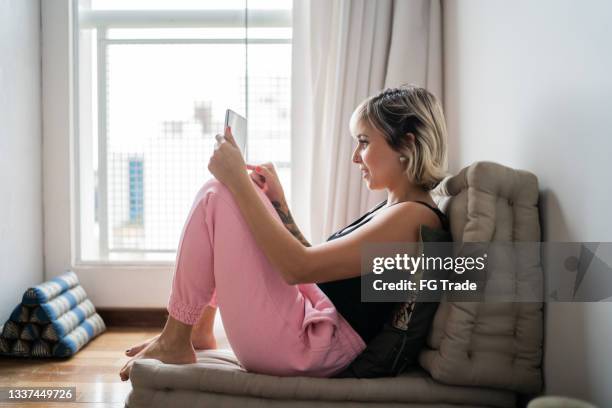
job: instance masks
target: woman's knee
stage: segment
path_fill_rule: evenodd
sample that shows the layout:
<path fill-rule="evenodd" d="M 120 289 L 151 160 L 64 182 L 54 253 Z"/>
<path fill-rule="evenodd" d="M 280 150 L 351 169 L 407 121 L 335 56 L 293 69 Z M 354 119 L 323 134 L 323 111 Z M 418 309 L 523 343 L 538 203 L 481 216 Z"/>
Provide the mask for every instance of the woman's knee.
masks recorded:
<path fill-rule="evenodd" d="M 232 195 L 228 188 L 222 183 L 214 177 L 212 177 L 201 187 L 196 196 L 196 202 L 205 199 L 208 195 L 213 194 L 221 197 L 224 199 L 233 199 Z"/>
<path fill-rule="evenodd" d="M 241 214 L 232 192 L 225 185 L 215 178 L 211 178 L 200 189 L 196 197 L 196 203 L 201 204 L 206 204 L 213 197 L 213 201 L 221 201 L 225 203 L 224 207 L 231 208 L 239 214 Z M 257 194 L 268 210 L 273 216 L 281 222 L 279 217 L 273 207 L 260 189 L 256 187 Z"/>
<path fill-rule="evenodd" d="M 230 190 L 222 183 L 215 178 L 211 178 L 204 184 L 198 192 L 194 201 L 194 205 L 204 209 L 205 213 L 211 216 L 219 212 L 220 208 L 224 212 L 228 210 L 239 215 L 240 211 Z"/>

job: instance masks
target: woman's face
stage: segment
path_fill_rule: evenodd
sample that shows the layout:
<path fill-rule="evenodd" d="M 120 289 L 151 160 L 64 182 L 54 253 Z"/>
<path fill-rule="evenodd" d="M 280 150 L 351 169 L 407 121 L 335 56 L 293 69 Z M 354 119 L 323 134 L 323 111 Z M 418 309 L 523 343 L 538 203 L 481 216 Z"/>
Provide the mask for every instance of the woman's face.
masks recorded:
<path fill-rule="evenodd" d="M 403 179 L 403 166 L 399 160 L 400 154 L 389 146 L 385 139 L 384 135 L 378 130 L 370 125 L 366 120 L 358 119 L 354 112 L 350 122 L 350 130 L 352 135 L 357 141 L 357 145 L 353 153 L 352 161 L 360 166 L 362 176 L 365 180 L 367 185 L 370 190 L 376 190 L 390 187 Z"/>

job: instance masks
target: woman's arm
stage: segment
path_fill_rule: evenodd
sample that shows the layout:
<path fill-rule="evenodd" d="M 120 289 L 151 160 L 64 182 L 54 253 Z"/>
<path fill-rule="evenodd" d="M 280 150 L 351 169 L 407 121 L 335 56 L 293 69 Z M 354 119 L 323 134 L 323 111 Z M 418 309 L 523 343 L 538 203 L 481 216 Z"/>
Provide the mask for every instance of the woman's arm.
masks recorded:
<path fill-rule="evenodd" d="M 289 232 L 302 243 L 305 247 L 310 247 L 311 245 L 305 238 L 297 225 L 294 220 L 290 212 L 288 205 L 285 200 L 275 200 L 270 202 L 274 207 L 283 223 Z"/>
<path fill-rule="evenodd" d="M 295 237 L 305 246 L 310 247 L 311 245 L 304 237 L 294 220 L 290 212 L 281 183 L 273 163 L 268 162 L 258 165 L 246 164 L 247 169 L 252 170 L 250 177 L 264 193 L 268 198 L 276 210 L 283 223 L 289 232 Z"/>
<path fill-rule="evenodd" d="M 283 278 L 289 284 L 297 283 L 293 277 L 298 274 L 297 271 L 300 267 L 300 261 L 305 255 L 306 247 L 281 224 L 270 214 L 261 200 L 255 189 L 258 188 L 248 176 L 237 182 L 227 185 L 234 198 L 258 245 L 273 265 L 277 267 Z"/>

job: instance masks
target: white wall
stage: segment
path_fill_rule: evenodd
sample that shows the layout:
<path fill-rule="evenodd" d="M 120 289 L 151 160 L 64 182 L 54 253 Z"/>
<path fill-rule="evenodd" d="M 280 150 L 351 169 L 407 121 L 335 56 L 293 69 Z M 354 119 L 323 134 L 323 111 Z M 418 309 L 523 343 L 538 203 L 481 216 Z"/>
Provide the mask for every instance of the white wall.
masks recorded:
<path fill-rule="evenodd" d="M 27 287 L 40 282 L 43 278 L 43 252 L 41 164 L 41 68 L 40 45 L 40 4 L 38 0 L 0 0 L 0 285 L 0 325 L 5 321 Z"/>
<path fill-rule="evenodd" d="M 445 103 L 452 153 L 450 161 L 453 172 L 474 161 L 489 160 L 534 172 L 540 180 L 543 239 L 551 241 L 612 241 L 612 191 L 610 155 L 612 150 L 612 1 L 538 0 L 447 0 L 444 4 L 445 77 Z M 604 406 L 612 406 L 612 389 L 609 384 L 612 373 L 612 304 L 557 304 L 548 304 L 546 317 L 545 366 L 546 393 L 583 397 Z"/>

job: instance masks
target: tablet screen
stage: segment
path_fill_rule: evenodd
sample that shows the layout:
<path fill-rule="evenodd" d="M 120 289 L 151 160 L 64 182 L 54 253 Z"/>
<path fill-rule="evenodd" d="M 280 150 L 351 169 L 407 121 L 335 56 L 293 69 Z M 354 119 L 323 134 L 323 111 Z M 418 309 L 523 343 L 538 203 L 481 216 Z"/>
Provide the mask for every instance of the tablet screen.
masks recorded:
<path fill-rule="evenodd" d="M 231 126 L 232 134 L 245 159 L 246 159 L 247 137 L 247 119 L 230 109 L 227 109 L 226 113 L 225 122 L 225 127 Z"/>

